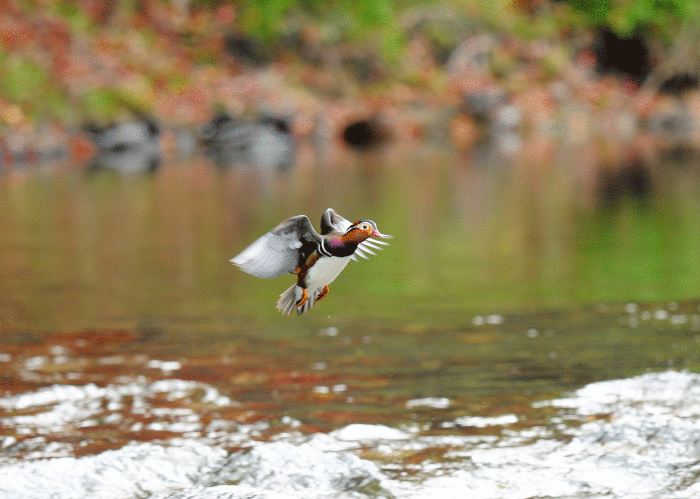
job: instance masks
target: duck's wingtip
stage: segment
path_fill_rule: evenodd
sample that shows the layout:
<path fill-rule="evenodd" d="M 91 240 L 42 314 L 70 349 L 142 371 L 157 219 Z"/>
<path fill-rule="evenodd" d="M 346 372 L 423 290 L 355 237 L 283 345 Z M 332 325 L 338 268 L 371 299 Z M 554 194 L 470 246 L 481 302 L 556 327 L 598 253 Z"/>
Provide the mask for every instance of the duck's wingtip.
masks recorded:
<path fill-rule="evenodd" d="M 230 263 L 238 267 L 243 270 L 245 269 L 246 265 L 249 261 L 250 259 L 245 256 L 246 255 L 240 254 L 235 257 L 229 260 Z"/>

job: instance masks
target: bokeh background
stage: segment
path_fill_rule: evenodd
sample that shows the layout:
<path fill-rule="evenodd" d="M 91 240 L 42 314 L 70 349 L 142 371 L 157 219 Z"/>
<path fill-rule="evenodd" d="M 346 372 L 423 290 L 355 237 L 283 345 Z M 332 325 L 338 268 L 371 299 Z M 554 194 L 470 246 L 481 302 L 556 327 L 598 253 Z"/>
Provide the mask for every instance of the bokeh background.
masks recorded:
<path fill-rule="evenodd" d="M 450 432 L 439 424 L 457 417 L 516 414 L 522 428 L 542 423 L 543 415 L 530 404 L 595 381 L 675 368 L 699 371 L 700 290 L 700 13 L 694 0 L 305 1 L 122 0 L 38 1 L 7 0 L 0 3 L 0 396 L 10 396 L 57 384 L 82 386 L 173 379 L 207 383 L 237 402 L 222 417 L 237 424 L 266 423 L 263 439 L 290 428 L 275 425 L 291 416 L 303 432 L 327 431 L 352 422 L 398 424 L 422 422 L 422 432 Z M 294 279 L 261 280 L 243 273 L 227 261 L 262 234 L 290 216 L 306 213 L 315 225 L 329 206 L 350 220 L 370 218 L 395 239 L 377 255 L 347 267 L 324 300 L 302 317 L 280 315 L 273 305 Z M 94 425 L 73 424 L 39 442 L 9 426 L 3 430 L 15 457 L 55 441 L 73 453 L 94 454 L 130 443 L 182 437 L 182 431 L 148 431 L 157 415 L 134 412 Z M 408 401 L 430 397 L 450 403 L 417 408 Z M 184 401 L 193 412 L 206 413 L 206 404 Z"/>

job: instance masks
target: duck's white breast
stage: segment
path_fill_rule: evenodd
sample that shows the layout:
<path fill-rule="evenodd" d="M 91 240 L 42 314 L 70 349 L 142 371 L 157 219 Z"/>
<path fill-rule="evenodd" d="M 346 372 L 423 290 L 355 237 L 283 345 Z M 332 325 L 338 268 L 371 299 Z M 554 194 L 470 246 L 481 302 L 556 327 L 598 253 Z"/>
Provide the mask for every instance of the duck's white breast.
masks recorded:
<path fill-rule="evenodd" d="M 346 257 L 321 257 L 308 271 L 306 278 L 306 283 L 307 289 L 312 290 L 324 287 L 332 282 L 343 270 L 350 260 L 350 256 Z"/>

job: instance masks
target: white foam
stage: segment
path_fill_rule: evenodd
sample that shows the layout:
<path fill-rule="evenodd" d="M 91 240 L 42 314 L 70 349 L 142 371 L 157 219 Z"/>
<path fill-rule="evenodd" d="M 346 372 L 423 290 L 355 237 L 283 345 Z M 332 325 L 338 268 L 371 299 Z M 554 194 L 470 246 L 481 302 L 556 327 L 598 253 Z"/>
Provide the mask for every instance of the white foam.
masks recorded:
<path fill-rule="evenodd" d="M 246 485 L 221 485 L 209 487 L 195 487 L 191 489 L 148 496 L 148 499 L 300 499 L 296 494 L 286 494 L 267 491 Z"/>
<path fill-rule="evenodd" d="M 352 424 L 330 433 L 331 436 L 338 440 L 345 441 L 380 440 L 402 440 L 410 437 L 410 435 L 400 430 L 381 425 L 357 424 Z"/>
<path fill-rule="evenodd" d="M 94 499 L 108 499 L 140 497 L 145 491 L 156 492 L 191 487 L 196 484 L 198 476 L 222 465 L 226 456 L 225 451 L 194 442 L 181 442 L 180 446 L 166 446 L 147 443 L 130 445 L 114 451 L 106 451 L 98 455 L 79 458 L 60 458 L 15 464 L 0 468 L 0 497 L 7 499 L 41 499 L 45 498 L 80 499 L 87 497 Z"/>
<path fill-rule="evenodd" d="M 320 498 L 357 499 L 374 493 L 376 497 L 427 498 L 471 498 L 590 497 L 650 499 L 658 498 L 685 499 L 700 497 L 700 460 L 700 375 L 673 371 L 591 384 L 562 399 L 535 404 L 556 410 L 548 425 L 519 430 L 501 428 L 498 435 L 424 435 L 379 425 L 353 424 L 330 433 L 305 436 L 292 432 L 277 435 L 275 442 L 256 442 L 256 436 L 270 425 L 266 422 L 240 427 L 227 420 L 212 419 L 204 428 L 196 413 L 186 408 L 151 407 L 148 396 L 166 391 L 168 399 L 190 396 L 193 389 L 205 390 L 211 400 L 226 400 L 211 386 L 180 380 L 166 380 L 159 383 L 77 387 L 55 386 L 34 392 L 0 399 L 0 407 L 10 411 L 29 408 L 34 414 L 5 415 L 3 424 L 18 430 L 28 420 L 43 435 L 26 440 L 8 435 L 0 441 L 4 453 L 24 445 L 23 461 L 8 457 L 0 460 L 0 498 L 85 498 L 129 499 L 147 496 L 159 499 L 259 499 Z M 92 418 L 78 419 L 108 400 L 117 401 L 127 392 L 142 400 L 143 410 L 170 419 L 149 423 L 188 436 L 167 442 L 133 444 L 91 456 L 70 458 L 71 445 L 50 439 L 52 431 L 62 432 L 55 410 L 60 406 L 65 422 L 91 424 Z M 514 413 L 493 418 L 461 417 L 450 423 L 471 426 L 505 426 L 520 420 Z M 428 449 L 427 456 L 444 449 L 444 457 L 407 462 L 403 458 Z M 250 449 L 229 455 L 221 446 L 233 442 Z M 83 407 L 74 414 L 66 407 L 72 403 Z M 360 456 L 378 456 L 376 463 Z M 38 417 L 42 414 L 53 414 L 54 419 Z"/>
<path fill-rule="evenodd" d="M 65 385 L 53 385 L 36 391 L 4 398 L 0 398 L 0 407 L 8 411 L 32 409 L 32 414 L 0 418 L 0 423 L 7 427 L 17 428 L 24 432 L 33 432 L 41 434 L 59 431 L 71 424 L 77 425 L 103 413 L 106 407 L 108 411 L 115 411 L 121 408 L 124 398 L 130 396 L 132 413 L 145 413 L 148 407 L 144 400 L 152 397 L 159 393 L 167 393 L 167 400 L 173 400 L 190 396 L 196 391 L 205 390 L 203 401 L 223 406 L 235 404 L 229 398 L 222 395 L 214 388 L 202 383 L 173 379 L 167 379 L 148 384 L 134 382 L 121 385 L 111 385 L 101 387 L 91 384 L 81 386 Z"/>
<path fill-rule="evenodd" d="M 420 407 L 427 407 L 439 409 L 447 409 L 450 405 L 450 400 L 445 397 L 430 397 L 426 398 L 414 399 L 407 401 L 406 406 L 407 408 Z"/>
<path fill-rule="evenodd" d="M 217 482 L 232 482 L 249 485 L 262 490 L 283 493 L 296 493 L 298 497 L 335 497 L 339 493 L 352 494 L 372 484 L 378 484 L 383 477 L 375 464 L 347 452 L 330 452 L 320 449 L 308 442 L 297 445 L 286 442 L 274 442 L 254 446 L 251 450 L 232 455 L 217 477 Z"/>
<path fill-rule="evenodd" d="M 514 424 L 518 422 L 518 417 L 513 414 L 508 414 L 496 417 L 481 417 L 475 416 L 473 417 L 467 416 L 456 418 L 454 421 L 457 425 L 465 427 L 473 427 L 482 428 L 490 426 L 498 426 Z"/>

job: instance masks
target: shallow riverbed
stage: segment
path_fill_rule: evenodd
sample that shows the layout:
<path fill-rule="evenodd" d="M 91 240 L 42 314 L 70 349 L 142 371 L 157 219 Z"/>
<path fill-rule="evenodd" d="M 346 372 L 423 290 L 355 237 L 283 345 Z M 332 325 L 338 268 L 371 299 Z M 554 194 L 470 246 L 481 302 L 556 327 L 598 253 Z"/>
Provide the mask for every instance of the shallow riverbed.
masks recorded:
<path fill-rule="evenodd" d="M 476 498 L 585 497 L 692 498 L 700 492 L 697 485 L 700 377 L 686 372 L 666 371 L 622 380 L 589 384 L 566 398 L 534 403 L 526 413 L 510 413 L 494 417 L 446 417 L 436 428 L 419 422 L 390 427 L 376 424 L 350 424 L 328 433 L 309 432 L 308 425 L 290 417 L 239 424 L 234 419 L 242 407 L 207 384 L 174 379 L 152 382 L 140 379 L 99 387 L 93 384 L 78 386 L 59 385 L 2 399 L 3 427 L 18 433 L 2 439 L 4 455 L 0 464 L 0 493 L 8 498 L 154 497 L 165 498 L 259 498 L 464 497 L 465 492 Z M 411 400 L 406 406 L 447 410 L 452 402 L 444 397 Z M 101 450 L 89 447 L 94 438 L 113 434 Z M 119 442 L 118 434 L 128 434 L 130 442 Z"/>

